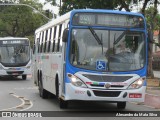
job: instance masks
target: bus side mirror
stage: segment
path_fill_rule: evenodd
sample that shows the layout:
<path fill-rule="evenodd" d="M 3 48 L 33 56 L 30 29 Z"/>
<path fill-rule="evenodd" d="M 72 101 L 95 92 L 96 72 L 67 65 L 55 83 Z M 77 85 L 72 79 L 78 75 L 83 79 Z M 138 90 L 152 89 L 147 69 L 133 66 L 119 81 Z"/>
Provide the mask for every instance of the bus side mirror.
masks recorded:
<path fill-rule="evenodd" d="M 68 38 L 68 32 L 69 30 L 68 29 L 64 29 L 63 34 L 62 40 L 63 42 L 67 42 Z"/>

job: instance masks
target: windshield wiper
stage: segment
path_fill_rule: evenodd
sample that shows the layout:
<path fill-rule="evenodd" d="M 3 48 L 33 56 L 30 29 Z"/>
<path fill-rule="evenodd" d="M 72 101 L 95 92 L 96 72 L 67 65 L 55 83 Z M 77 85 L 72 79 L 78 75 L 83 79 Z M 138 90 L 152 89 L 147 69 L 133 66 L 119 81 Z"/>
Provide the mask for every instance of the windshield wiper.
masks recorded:
<path fill-rule="evenodd" d="M 121 40 L 124 36 L 124 34 L 125 36 L 127 31 L 125 31 L 120 35 L 119 36 L 116 40 L 114 38 L 114 44 L 113 42 L 114 45 L 118 43 L 120 40 L 121 42 Z"/>
<path fill-rule="evenodd" d="M 94 37 L 98 43 L 99 45 L 103 45 L 102 41 L 98 36 L 94 29 L 93 28 L 89 26 L 90 27 L 88 27 Z"/>
<path fill-rule="evenodd" d="M 101 35 L 101 39 L 100 39 L 95 31 L 92 27 L 88 26 L 89 29 L 92 34 L 98 43 L 98 44 L 102 46 L 102 55 L 103 53 L 103 46 L 102 33 Z"/>

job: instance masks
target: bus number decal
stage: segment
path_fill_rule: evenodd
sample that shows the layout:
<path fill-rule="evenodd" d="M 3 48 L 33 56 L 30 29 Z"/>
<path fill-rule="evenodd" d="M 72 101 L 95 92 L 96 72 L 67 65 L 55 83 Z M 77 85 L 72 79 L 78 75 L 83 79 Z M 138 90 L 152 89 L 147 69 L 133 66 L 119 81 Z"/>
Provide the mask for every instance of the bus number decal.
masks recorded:
<path fill-rule="evenodd" d="M 51 64 L 51 68 L 54 69 L 58 69 L 58 64 Z"/>
<path fill-rule="evenodd" d="M 84 94 L 85 92 L 86 91 L 75 90 L 75 94 Z"/>

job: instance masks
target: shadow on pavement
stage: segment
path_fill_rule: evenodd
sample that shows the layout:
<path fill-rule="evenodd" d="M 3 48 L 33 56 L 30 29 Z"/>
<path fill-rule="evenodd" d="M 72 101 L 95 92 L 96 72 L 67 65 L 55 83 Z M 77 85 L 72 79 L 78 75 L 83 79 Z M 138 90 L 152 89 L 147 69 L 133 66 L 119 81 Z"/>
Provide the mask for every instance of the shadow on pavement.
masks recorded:
<path fill-rule="evenodd" d="M 17 77 L 9 76 L 0 76 L 0 81 L 24 81 L 21 77 Z"/>

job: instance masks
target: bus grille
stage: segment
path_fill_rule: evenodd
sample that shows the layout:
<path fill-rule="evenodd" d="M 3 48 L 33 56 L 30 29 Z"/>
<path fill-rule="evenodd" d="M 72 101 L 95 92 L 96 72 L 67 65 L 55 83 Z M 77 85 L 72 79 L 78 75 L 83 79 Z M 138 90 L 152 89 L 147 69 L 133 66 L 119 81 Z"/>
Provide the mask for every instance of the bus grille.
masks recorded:
<path fill-rule="evenodd" d="M 120 95 L 121 91 L 101 91 L 93 90 L 93 91 L 95 95 L 95 96 L 102 97 L 118 97 Z"/>
<path fill-rule="evenodd" d="M 121 85 L 111 85 L 111 87 L 119 88 L 123 88 L 125 86 Z M 89 86 L 96 87 L 104 87 L 104 85 L 96 85 L 92 84 Z"/>
<path fill-rule="evenodd" d="M 11 75 L 16 74 L 18 75 L 23 74 L 24 71 L 7 71 L 7 74 Z"/>
<path fill-rule="evenodd" d="M 134 76 L 106 76 L 102 75 L 104 76 L 97 75 L 93 75 L 83 74 L 83 76 L 84 76 L 92 81 L 103 82 L 123 82 L 133 77 Z"/>

